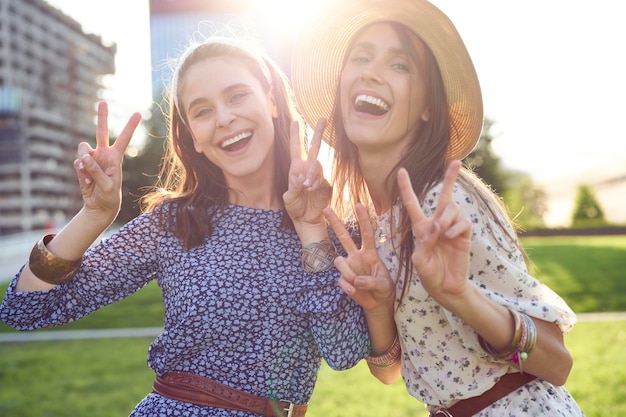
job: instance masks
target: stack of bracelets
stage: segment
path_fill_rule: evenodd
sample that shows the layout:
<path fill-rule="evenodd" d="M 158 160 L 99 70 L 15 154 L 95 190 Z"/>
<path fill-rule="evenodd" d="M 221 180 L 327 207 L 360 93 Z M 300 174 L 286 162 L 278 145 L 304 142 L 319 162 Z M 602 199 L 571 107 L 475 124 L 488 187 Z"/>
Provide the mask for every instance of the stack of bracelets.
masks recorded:
<path fill-rule="evenodd" d="M 369 355 L 365 358 L 367 363 L 375 367 L 380 368 L 386 368 L 390 367 L 395 364 L 400 360 L 401 352 L 401 348 L 399 340 L 397 334 L 392 344 L 384 353 L 380 355 L 374 356 Z"/>
<path fill-rule="evenodd" d="M 509 310 L 514 319 L 514 335 L 512 341 L 505 351 L 499 352 L 486 342 L 483 338 L 479 336 L 479 342 L 484 351 L 497 359 L 503 359 L 510 360 L 516 364 L 519 368 L 521 373 L 523 373 L 523 363 L 526 359 L 536 344 L 537 334 L 536 326 L 531 318 L 527 315 L 509 308 Z"/>
<path fill-rule="evenodd" d="M 80 260 L 74 261 L 68 261 L 58 257 L 48 250 L 46 245 L 54 238 L 55 234 L 49 234 L 40 239 L 31 251 L 29 259 L 29 267 L 32 273 L 43 281 L 55 285 L 61 284 L 71 279 L 78 269 L 80 265 Z"/>
<path fill-rule="evenodd" d="M 326 271 L 332 267 L 334 259 L 337 255 L 337 251 L 335 246 L 331 240 L 322 240 L 321 242 L 311 243 L 307 247 L 300 249 L 299 253 L 303 269 L 307 272 L 321 272 Z"/>

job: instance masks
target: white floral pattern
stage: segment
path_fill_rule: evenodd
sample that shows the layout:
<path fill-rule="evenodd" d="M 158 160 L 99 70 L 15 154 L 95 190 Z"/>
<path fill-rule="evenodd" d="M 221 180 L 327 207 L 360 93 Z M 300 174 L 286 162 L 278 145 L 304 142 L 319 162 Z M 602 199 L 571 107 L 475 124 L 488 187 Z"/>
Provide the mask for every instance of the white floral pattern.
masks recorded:
<path fill-rule="evenodd" d="M 402 373 L 408 393 L 427 405 L 432 412 L 436 406 L 449 406 L 462 399 L 476 396 L 492 387 L 501 376 L 509 372 L 519 372 L 505 361 L 492 358 L 481 349 L 475 332 L 457 317 L 438 305 L 423 288 L 418 275 L 412 274 L 410 288 L 401 301 L 403 278 L 394 242 L 397 246 L 397 234 L 392 236 L 392 225 L 397 225 L 401 210 L 401 203 L 396 203 L 391 210 L 379 216 L 372 214 L 378 251 L 397 284 L 396 314 L 395 319 L 402 347 Z M 516 309 L 537 318 L 558 324 L 565 334 L 576 324 L 576 316 L 559 295 L 528 274 L 521 251 L 508 244 L 495 222 L 483 213 L 470 195 L 457 183 L 454 190 L 453 200 L 460 205 L 461 215 L 471 220 L 472 226 L 471 262 L 469 278 L 483 293 L 496 302 Z M 564 387 L 556 387 L 544 381 L 537 379 L 498 401 L 475 416 L 481 417 L 540 416 L 583 416 L 582 411 Z M 421 206 L 427 216 L 433 216 L 441 184 L 431 190 Z"/>

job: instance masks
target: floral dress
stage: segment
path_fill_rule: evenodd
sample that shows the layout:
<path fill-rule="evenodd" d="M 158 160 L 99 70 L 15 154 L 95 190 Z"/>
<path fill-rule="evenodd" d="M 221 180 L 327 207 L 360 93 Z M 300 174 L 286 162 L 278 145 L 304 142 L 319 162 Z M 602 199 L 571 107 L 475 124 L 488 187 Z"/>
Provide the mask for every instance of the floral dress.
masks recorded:
<path fill-rule="evenodd" d="M 22 331 L 71 322 L 133 293 L 155 278 L 162 290 L 165 309 L 164 330 L 149 347 L 147 363 L 159 375 L 174 371 L 191 372 L 256 395 L 305 404 L 311 397 L 322 358 L 334 369 L 348 369 L 369 353 L 370 345 L 367 327 L 361 308 L 342 292 L 337 284 L 338 272 L 334 269 L 321 273 L 304 273 L 298 254 L 300 242 L 295 231 L 281 227 L 282 211 L 254 209 L 233 205 L 220 217 L 213 234 L 200 246 L 184 251 L 179 238 L 158 228 L 155 213 L 141 215 L 85 254 L 78 272 L 71 280 L 48 291 L 34 292 L 15 292 L 17 276 L 10 285 L 0 309 L 0 320 Z M 190 416 L 253 417 L 257 414 L 189 404 L 150 393 L 136 407 L 131 416 Z"/>
<path fill-rule="evenodd" d="M 497 360 L 484 352 L 473 329 L 433 300 L 420 283 L 419 275 L 413 273 L 408 293 L 400 300 L 404 283 L 403 271 L 399 273 L 399 258 L 393 243 L 397 240 L 392 234 L 392 225 L 398 224 L 402 204 L 398 201 L 391 210 L 379 216 L 373 215 L 378 252 L 396 281 L 396 323 L 402 348 L 402 375 L 409 393 L 433 411 L 439 406 L 449 407 L 459 400 L 479 395 L 493 386 L 503 374 L 519 371 L 504 360 Z M 472 240 L 469 279 L 481 292 L 494 301 L 540 319 L 556 323 L 565 334 L 575 325 L 576 316 L 560 296 L 528 274 L 521 251 L 509 244 L 496 223 L 482 212 L 470 194 L 457 184 L 452 198 L 460 207 L 462 216 L 471 220 L 472 226 Z M 476 417 L 543 416 L 583 416 L 582 412 L 565 387 L 558 387 L 537 378 L 532 382 L 497 401 L 477 414 Z M 431 190 L 421 206 L 426 216 L 432 216 L 435 210 L 441 184 Z"/>

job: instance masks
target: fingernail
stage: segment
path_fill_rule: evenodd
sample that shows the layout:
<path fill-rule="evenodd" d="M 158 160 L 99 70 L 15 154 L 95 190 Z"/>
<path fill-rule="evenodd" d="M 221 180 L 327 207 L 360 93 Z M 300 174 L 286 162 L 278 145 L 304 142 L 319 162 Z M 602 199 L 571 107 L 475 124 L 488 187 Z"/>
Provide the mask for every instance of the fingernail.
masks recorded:
<path fill-rule="evenodd" d="M 84 165 L 82 161 L 82 160 L 80 161 L 79 162 L 78 166 L 80 170 L 84 170 Z"/>
<path fill-rule="evenodd" d="M 85 178 L 84 180 L 85 184 L 90 185 L 91 183 L 92 182 L 90 178 Z"/>
<path fill-rule="evenodd" d="M 305 187 L 309 187 L 311 184 L 311 180 L 308 178 L 307 177 L 303 183 L 304 188 Z"/>

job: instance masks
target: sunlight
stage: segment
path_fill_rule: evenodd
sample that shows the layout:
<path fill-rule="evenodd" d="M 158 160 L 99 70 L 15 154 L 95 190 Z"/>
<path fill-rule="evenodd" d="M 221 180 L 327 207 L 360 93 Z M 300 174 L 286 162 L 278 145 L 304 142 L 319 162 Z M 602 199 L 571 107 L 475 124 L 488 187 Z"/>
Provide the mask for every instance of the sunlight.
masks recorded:
<path fill-rule="evenodd" d="M 294 39 L 300 27 L 311 13 L 325 1 L 323 0 L 265 0 L 263 1 L 252 1 L 250 8 L 250 15 L 253 21 L 261 22 L 260 24 L 268 34 L 272 35 L 279 39 Z"/>

